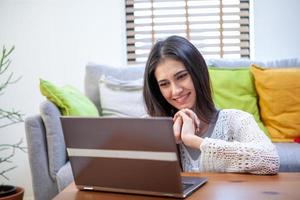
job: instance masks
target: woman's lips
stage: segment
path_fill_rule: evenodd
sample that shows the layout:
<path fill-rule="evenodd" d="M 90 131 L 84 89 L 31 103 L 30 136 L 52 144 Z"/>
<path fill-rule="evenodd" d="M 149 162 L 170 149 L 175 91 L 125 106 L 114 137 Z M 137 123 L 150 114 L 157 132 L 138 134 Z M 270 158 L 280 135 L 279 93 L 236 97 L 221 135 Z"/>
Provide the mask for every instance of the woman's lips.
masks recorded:
<path fill-rule="evenodd" d="M 176 98 L 174 98 L 175 101 L 180 104 L 185 103 L 188 98 L 190 94 L 191 93 L 187 93 L 187 94 L 182 95 Z"/>

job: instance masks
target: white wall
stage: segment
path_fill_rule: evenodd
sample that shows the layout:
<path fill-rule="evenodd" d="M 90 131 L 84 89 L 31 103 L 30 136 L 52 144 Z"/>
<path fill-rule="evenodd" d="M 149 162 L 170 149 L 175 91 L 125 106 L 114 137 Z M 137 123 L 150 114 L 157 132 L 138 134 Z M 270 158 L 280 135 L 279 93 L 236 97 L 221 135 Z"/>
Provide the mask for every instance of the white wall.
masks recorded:
<path fill-rule="evenodd" d="M 254 17 L 253 20 L 254 24 L 253 28 L 254 38 L 254 43 L 252 40 L 254 47 L 254 51 L 252 55 L 254 54 L 254 59 L 266 59 L 266 60 L 283 58 L 300 57 L 300 21 L 299 23 L 300 15 L 300 0 L 252 0 L 253 4 L 253 13 Z"/>
<path fill-rule="evenodd" d="M 9 87 L 1 97 L 0 108 L 14 108 L 23 112 L 27 116 L 38 113 L 38 106 L 44 99 L 40 94 L 38 86 L 38 79 L 43 78 L 59 85 L 70 84 L 83 91 L 84 67 L 87 62 L 92 61 L 118 66 L 126 65 L 126 47 L 124 1 L 120 0 L 103 1 L 98 0 L 0 0 L 0 47 L 15 45 L 16 48 L 12 56 L 11 70 L 15 72 L 16 76 L 21 75 L 22 79 L 16 84 Z M 271 59 L 287 57 L 300 57 L 300 30 L 296 19 L 300 19 L 299 0 L 272 1 L 268 0 L 253 0 L 254 22 L 253 26 L 254 38 L 251 42 L 254 46 L 254 59 Z M 11 179 L 10 183 L 26 187 L 26 199 L 30 199 L 32 194 L 29 165 L 26 154 L 18 152 L 12 161 L 19 167 L 8 175 Z M 0 130 L 0 143 L 15 143 L 25 136 L 23 124 L 13 126 Z"/>
<path fill-rule="evenodd" d="M 90 61 L 99 62 L 116 66 L 120 66 L 126 64 L 126 45 L 124 0 L 118 0 L 108 1 L 90 0 L 0 0 L 0 46 L 2 51 L 2 45 L 10 46 L 15 45 L 15 50 L 11 57 L 12 61 L 11 70 L 15 72 L 16 76 L 22 76 L 22 79 L 16 84 L 9 87 L 1 97 L 0 104 L 0 108 L 14 108 L 23 112 L 27 116 L 38 113 L 38 106 L 44 99 L 40 94 L 38 86 L 39 77 L 48 80 L 59 85 L 70 84 L 78 88 L 83 92 L 83 85 L 85 64 Z M 12 184 L 20 185 L 26 188 L 26 198 L 29 199 L 32 194 L 29 165 L 27 155 L 18 151 L 12 162 L 19 166 L 11 173 L 6 174 L 12 179 L 8 182 Z M 0 129 L 0 143 L 17 143 L 21 137 L 25 139 L 24 124 L 18 124 L 7 128 Z M 1 177 L 0 179 L 0 184 L 4 182 Z"/>

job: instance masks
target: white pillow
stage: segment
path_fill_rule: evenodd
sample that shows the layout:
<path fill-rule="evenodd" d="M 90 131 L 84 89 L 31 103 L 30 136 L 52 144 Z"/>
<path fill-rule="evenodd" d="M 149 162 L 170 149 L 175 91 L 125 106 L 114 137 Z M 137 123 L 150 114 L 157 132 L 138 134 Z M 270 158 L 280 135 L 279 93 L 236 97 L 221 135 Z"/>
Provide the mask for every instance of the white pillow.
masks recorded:
<path fill-rule="evenodd" d="M 102 75 L 99 80 L 100 100 L 102 111 L 102 116 L 108 116 L 131 117 L 142 117 L 146 115 L 146 111 L 144 106 L 142 92 L 143 84 L 143 80 L 142 78 L 134 80 L 121 80 L 112 76 Z"/>

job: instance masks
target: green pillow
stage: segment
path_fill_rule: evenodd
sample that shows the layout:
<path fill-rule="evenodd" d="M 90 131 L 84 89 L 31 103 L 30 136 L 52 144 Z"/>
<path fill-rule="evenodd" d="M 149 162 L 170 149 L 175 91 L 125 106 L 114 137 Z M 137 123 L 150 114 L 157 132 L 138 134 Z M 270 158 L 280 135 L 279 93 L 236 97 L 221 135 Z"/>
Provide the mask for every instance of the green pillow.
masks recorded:
<path fill-rule="evenodd" d="M 71 116 L 99 116 L 98 110 L 97 109 L 93 103 L 84 95 L 78 90 L 77 89 L 73 87 L 68 85 L 63 87 L 58 87 L 48 81 L 47 81 L 40 79 L 40 90 L 43 95 L 49 100 L 55 104 L 60 110 L 62 114 L 62 115 Z"/>
<path fill-rule="evenodd" d="M 261 129 L 269 136 L 269 134 L 267 130 L 260 119 L 259 110 L 257 103 L 257 98 L 258 98 L 255 87 L 253 77 L 251 73 L 249 68 L 223 68 L 209 67 L 209 71 L 213 89 L 213 96 L 214 102 L 217 108 L 224 109 L 228 109 L 233 108 L 242 110 L 252 114 Z"/>

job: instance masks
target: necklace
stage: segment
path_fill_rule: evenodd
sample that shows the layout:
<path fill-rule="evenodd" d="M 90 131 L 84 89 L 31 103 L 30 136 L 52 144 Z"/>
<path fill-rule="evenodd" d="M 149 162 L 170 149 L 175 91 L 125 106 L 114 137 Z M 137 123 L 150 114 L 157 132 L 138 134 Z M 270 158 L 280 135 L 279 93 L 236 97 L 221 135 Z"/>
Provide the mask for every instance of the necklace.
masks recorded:
<path fill-rule="evenodd" d="M 201 124 L 203 124 L 201 127 L 201 125 L 198 127 L 197 128 L 196 126 L 195 133 L 197 136 L 201 136 L 206 132 L 208 128 L 208 124 L 204 123 Z"/>

